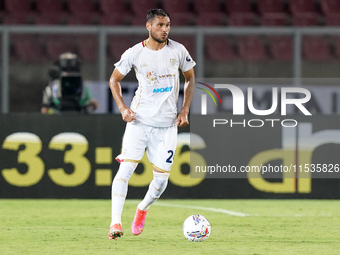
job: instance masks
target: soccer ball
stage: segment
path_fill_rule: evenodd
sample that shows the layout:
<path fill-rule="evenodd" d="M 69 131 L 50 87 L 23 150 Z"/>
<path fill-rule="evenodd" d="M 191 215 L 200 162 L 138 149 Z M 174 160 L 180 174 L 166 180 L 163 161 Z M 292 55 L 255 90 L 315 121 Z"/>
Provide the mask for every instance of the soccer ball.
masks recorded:
<path fill-rule="evenodd" d="M 203 216 L 198 214 L 196 215 L 192 215 L 190 216 L 184 221 L 182 229 L 184 235 L 186 239 L 192 242 L 201 242 L 207 240 L 211 233 L 211 227 L 210 222 Z"/>

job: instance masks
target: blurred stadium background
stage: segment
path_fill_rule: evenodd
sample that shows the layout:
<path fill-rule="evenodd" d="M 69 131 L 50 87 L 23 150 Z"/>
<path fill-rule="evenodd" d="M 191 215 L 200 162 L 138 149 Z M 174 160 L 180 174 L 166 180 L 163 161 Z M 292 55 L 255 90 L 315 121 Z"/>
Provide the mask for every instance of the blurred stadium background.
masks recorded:
<path fill-rule="evenodd" d="M 340 103 L 340 0 L 0 0 L 0 202 L 0 254 L 118 254 L 172 254 L 177 251 L 184 254 L 339 254 L 339 209 L 340 185 L 339 171 L 340 133 L 339 123 Z M 156 6 L 170 12 L 171 24 L 170 38 L 183 43 L 196 61 L 195 74 L 199 78 L 237 82 L 244 93 L 249 85 L 254 88 L 254 108 L 267 110 L 271 105 L 272 86 L 307 87 L 313 98 L 306 106 L 314 116 L 304 116 L 296 109 L 288 109 L 288 118 L 295 118 L 299 123 L 298 127 L 285 129 L 279 124 L 274 127 L 252 128 L 227 128 L 224 137 L 208 139 L 218 133 L 204 128 L 208 122 L 206 118 L 197 125 L 196 130 L 201 131 L 203 139 L 189 150 L 189 131 L 193 132 L 193 125 L 179 130 L 178 146 L 166 191 L 148 214 L 147 227 L 141 236 L 133 237 L 129 228 L 136 206 L 147 190 L 152 177 L 152 167 L 145 156 L 129 181 L 129 191 L 123 214 L 125 237 L 115 243 L 108 241 L 107 232 L 110 221 L 111 182 L 120 164 L 114 159 L 119 153 L 125 125 L 115 107 L 108 86 L 108 80 L 116 62 L 127 48 L 147 38 L 145 23 L 145 11 Z M 49 82 L 48 70 L 61 54 L 68 51 L 77 54 L 82 60 L 81 74 L 100 105 L 95 114 L 41 115 L 42 93 Z M 207 165 L 217 164 L 203 154 L 214 147 L 222 158 L 237 166 L 268 164 L 307 166 L 319 164 L 335 171 L 335 178 L 326 178 L 317 173 L 279 173 L 273 176 L 263 175 L 248 175 L 243 178 L 190 178 L 190 162 L 192 158 Z M 204 214 L 212 224 L 212 235 L 205 243 L 188 243 L 181 234 L 182 223 L 188 216 L 197 213 Z M 208 113 L 220 114 L 221 118 L 250 118 L 249 114 L 242 116 L 232 116 L 231 93 L 221 91 L 223 106 L 216 107 L 208 100 Z M 123 81 L 123 95 L 127 103 L 132 97 L 137 85 L 133 71 Z M 200 112 L 200 105 L 193 101 L 191 117 Z M 272 118 L 284 117 L 274 113 Z"/>
<path fill-rule="evenodd" d="M 339 1 L 325 0 L 177 0 L 170 1 L 149 0 L 0 0 L 0 23 L 2 72 L 1 85 L 2 112 L 30 112 L 39 111 L 41 104 L 41 94 L 48 81 L 47 70 L 62 52 L 69 51 L 79 55 L 83 62 L 82 73 L 85 80 L 107 82 L 115 63 L 125 49 L 146 38 L 145 21 L 145 13 L 147 9 L 155 7 L 163 8 L 170 13 L 172 29 L 170 37 L 183 43 L 198 63 L 196 70 L 197 77 L 258 78 L 262 77 L 291 78 L 339 78 L 340 40 L 340 5 Z M 133 81 L 135 77 L 131 73 L 125 81 Z M 101 112 L 111 111 L 106 106 Z"/>
<path fill-rule="evenodd" d="M 309 77 L 307 85 L 317 85 L 311 88 L 313 101 L 311 108 L 313 113 L 320 113 L 314 118 L 300 120 L 308 122 L 299 132 L 313 140 L 317 136 L 309 132 L 337 127 L 337 119 L 327 115 L 340 113 L 340 93 L 337 79 L 340 75 L 340 1 L 325 0 L 107 0 L 0 0 L 1 90 L 0 140 L 2 144 L 0 167 L 3 171 L 0 180 L 0 193 L 2 197 L 53 197 L 109 198 L 111 181 L 119 165 L 113 159 L 119 152 L 124 126 L 115 108 L 108 86 L 108 80 L 115 64 L 126 49 L 146 38 L 145 15 L 147 9 L 158 7 L 170 12 L 172 30 L 169 37 L 185 45 L 197 63 L 195 71 L 198 78 L 250 79 L 285 78 L 291 80 L 290 86 L 300 86 Z M 314 198 L 340 198 L 338 179 L 320 180 L 297 181 L 293 186 L 276 188 L 252 185 L 244 180 L 191 180 L 178 163 L 172 174 L 169 190 L 164 197 L 173 198 L 191 197 L 212 198 L 295 198 L 299 197 Z M 100 108 L 92 116 L 41 116 L 40 111 L 43 90 L 49 81 L 48 71 L 60 54 L 69 51 L 76 54 L 82 59 L 82 76 L 99 102 Z M 283 148 L 284 139 L 281 128 L 266 130 L 273 133 L 270 140 L 265 134 L 256 135 L 248 134 L 256 140 L 248 140 L 238 144 L 240 152 L 238 156 L 244 165 L 257 153 L 275 148 Z M 65 139 L 64 132 L 77 132 L 75 139 L 80 139 L 88 148 L 86 159 L 74 162 L 66 162 L 64 156 L 70 149 L 55 147 L 56 140 Z M 140 199 L 152 177 L 140 168 L 131 183 L 130 196 Z M 308 164 L 316 160 L 337 164 L 338 143 L 330 147 L 320 147 L 312 159 L 300 157 Z M 20 161 L 18 153 L 26 150 L 15 142 L 19 139 L 24 145 L 29 140 L 43 147 L 25 161 Z M 130 100 L 136 87 L 134 73 L 130 72 L 124 80 L 123 94 L 126 100 Z M 311 150 L 311 154 L 318 147 L 340 138 L 324 136 Z M 258 88 L 263 99 L 268 99 L 271 87 L 261 83 Z M 229 142 L 234 145 L 243 133 L 236 133 Z M 183 156 L 177 161 L 187 165 L 189 160 Z M 65 168 L 66 175 L 56 171 L 61 165 Z M 80 175 L 71 175 L 75 168 Z M 19 174 L 8 169 L 18 168 Z M 86 169 L 82 174 L 78 164 Z M 249 157 L 242 156 L 246 151 Z"/>

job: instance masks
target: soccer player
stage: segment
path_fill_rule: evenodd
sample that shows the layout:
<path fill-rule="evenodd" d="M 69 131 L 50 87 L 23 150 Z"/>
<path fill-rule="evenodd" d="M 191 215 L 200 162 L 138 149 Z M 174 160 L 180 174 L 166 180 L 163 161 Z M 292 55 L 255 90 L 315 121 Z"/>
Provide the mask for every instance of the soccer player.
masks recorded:
<path fill-rule="evenodd" d="M 153 179 L 143 200 L 138 204 L 133 222 L 130 229 L 134 235 L 139 235 L 143 231 L 145 219 L 149 206 L 159 198 L 166 188 L 176 148 L 177 138 L 177 126 L 183 127 L 189 124 L 188 117 L 189 109 L 194 89 L 194 69 L 195 63 L 183 45 L 168 38 L 170 27 L 170 15 L 161 9 L 152 9 L 147 12 L 146 28 L 149 32 L 149 38 L 125 51 L 116 65 L 109 82 L 112 94 L 122 116 L 123 120 L 127 122 L 122 145 L 122 153 L 116 158 L 120 163 L 119 169 L 113 181 L 111 194 L 112 198 L 112 219 L 109 232 L 109 239 L 117 239 L 123 235 L 121 216 L 127 192 L 129 179 L 146 151 L 149 160 L 153 167 Z M 122 96 L 120 81 L 134 67 L 139 86 L 131 103 L 130 108 L 125 105 Z M 185 77 L 184 94 L 184 101 L 181 111 L 177 117 L 177 102 L 179 90 L 179 68 Z"/>

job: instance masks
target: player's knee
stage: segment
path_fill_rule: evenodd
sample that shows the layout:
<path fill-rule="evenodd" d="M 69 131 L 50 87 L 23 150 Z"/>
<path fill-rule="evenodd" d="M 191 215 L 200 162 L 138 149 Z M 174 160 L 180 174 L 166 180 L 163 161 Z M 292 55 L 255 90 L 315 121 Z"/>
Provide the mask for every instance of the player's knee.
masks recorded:
<path fill-rule="evenodd" d="M 159 172 L 153 171 L 154 178 L 155 182 L 159 185 L 158 186 L 162 187 L 167 185 L 170 173 L 169 175 L 169 173 Z"/>
<path fill-rule="evenodd" d="M 123 162 L 119 164 L 121 165 L 120 166 L 116 175 L 114 179 L 114 180 L 118 181 L 121 180 L 128 181 L 132 175 L 138 164 L 139 163 L 129 162 Z"/>

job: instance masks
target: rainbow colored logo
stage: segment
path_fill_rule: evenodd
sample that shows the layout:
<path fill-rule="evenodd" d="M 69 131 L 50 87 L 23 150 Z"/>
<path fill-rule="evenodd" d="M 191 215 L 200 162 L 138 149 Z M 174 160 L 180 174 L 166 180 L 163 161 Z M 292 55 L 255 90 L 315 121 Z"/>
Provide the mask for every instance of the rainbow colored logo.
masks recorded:
<path fill-rule="evenodd" d="M 198 83 L 205 86 L 211 90 L 217 97 L 221 105 L 222 105 L 222 102 L 220 97 L 215 89 L 211 86 L 207 84 L 200 82 L 196 82 Z M 198 87 L 198 89 L 200 89 L 206 92 L 213 100 L 215 104 L 216 107 L 217 105 L 216 101 L 214 97 L 210 91 L 206 89 Z"/>

